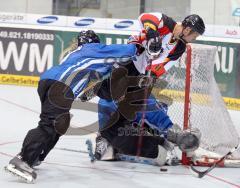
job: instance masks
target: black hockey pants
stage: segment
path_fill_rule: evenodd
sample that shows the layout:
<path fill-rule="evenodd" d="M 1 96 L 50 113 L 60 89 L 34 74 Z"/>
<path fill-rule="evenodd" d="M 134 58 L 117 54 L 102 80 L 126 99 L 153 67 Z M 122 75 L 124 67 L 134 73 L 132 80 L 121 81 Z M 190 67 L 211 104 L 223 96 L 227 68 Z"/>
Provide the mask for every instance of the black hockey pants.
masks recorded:
<path fill-rule="evenodd" d="M 66 133 L 70 123 L 70 115 L 69 111 L 73 102 L 74 98 L 73 94 L 70 88 L 64 84 L 60 82 L 53 80 L 43 80 L 39 82 L 38 89 L 38 93 L 40 98 L 41 104 L 41 109 L 40 120 L 37 127 L 29 131 L 26 136 L 24 140 L 20 154 L 25 162 L 27 162 L 31 167 L 37 160 L 43 161 L 46 156 L 55 145 L 59 139 L 60 136 Z"/>

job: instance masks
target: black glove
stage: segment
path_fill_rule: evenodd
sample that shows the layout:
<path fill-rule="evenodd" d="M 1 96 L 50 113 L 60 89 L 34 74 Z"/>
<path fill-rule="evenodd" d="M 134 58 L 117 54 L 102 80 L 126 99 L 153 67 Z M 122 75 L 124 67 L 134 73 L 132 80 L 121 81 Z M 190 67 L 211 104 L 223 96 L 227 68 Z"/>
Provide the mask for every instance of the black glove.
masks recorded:
<path fill-rule="evenodd" d="M 154 30 L 150 28 L 148 28 L 147 31 L 146 35 L 147 41 L 147 50 L 149 54 L 160 54 L 162 51 L 162 41 L 160 37 L 159 32 Z"/>
<path fill-rule="evenodd" d="M 117 101 L 122 99 L 126 93 L 127 89 L 129 85 L 129 80 L 128 71 L 126 68 L 119 66 L 121 67 L 115 67 L 112 69 L 111 76 L 107 79 L 103 80 L 100 87 L 99 86 L 97 92 L 97 96 L 103 99 L 108 100 L 115 100 Z"/>

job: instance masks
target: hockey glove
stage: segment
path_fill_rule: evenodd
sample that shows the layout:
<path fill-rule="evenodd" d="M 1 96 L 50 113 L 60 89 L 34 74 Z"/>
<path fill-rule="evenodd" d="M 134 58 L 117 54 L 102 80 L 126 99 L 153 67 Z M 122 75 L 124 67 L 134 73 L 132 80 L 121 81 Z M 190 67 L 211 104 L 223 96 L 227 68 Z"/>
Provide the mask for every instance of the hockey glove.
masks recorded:
<path fill-rule="evenodd" d="M 194 151 L 199 148 L 200 142 L 201 134 L 199 130 L 200 129 L 195 128 L 184 130 L 178 129 L 180 128 L 173 127 L 168 130 L 167 136 L 167 140 L 176 144 L 179 148 L 181 150 L 184 152 L 190 152 Z"/>
<path fill-rule="evenodd" d="M 162 47 L 162 39 L 160 37 L 159 32 L 154 30 L 150 28 L 148 28 L 147 31 L 146 35 L 147 41 L 147 47 L 146 45 L 147 55 L 148 55 L 150 59 L 154 59 L 158 57 L 163 50 Z"/>

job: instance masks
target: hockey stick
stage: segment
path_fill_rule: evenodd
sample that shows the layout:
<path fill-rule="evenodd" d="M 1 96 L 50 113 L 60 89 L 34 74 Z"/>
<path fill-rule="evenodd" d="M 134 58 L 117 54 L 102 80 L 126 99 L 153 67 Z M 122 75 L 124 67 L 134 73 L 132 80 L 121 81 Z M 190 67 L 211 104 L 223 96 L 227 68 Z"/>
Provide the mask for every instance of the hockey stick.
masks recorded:
<path fill-rule="evenodd" d="M 59 150 L 66 151 L 80 153 L 88 154 L 91 161 L 91 162 L 95 162 L 96 159 L 94 155 L 93 150 L 92 141 L 88 139 L 87 139 L 85 144 L 87 145 L 87 150 L 89 151 L 79 150 L 66 148 L 56 147 L 54 148 Z"/>
<path fill-rule="evenodd" d="M 222 157 L 210 167 L 206 170 L 204 171 L 200 171 L 193 167 L 193 165 L 190 165 L 190 171 L 199 178 L 201 178 L 208 174 L 211 171 L 219 164 L 230 155 L 238 149 L 240 148 L 240 143 L 237 143 L 239 144 L 235 147 L 225 155 Z"/>
<path fill-rule="evenodd" d="M 147 165 L 160 166 L 157 163 L 156 159 L 154 159 L 143 157 L 134 156 L 125 154 L 117 153 L 116 155 L 116 159 L 120 161 L 123 161 L 136 163 L 147 164 Z"/>
<path fill-rule="evenodd" d="M 147 72 L 147 77 L 151 78 L 151 70 L 152 62 L 155 56 L 158 56 L 160 53 L 160 51 L 155 53 L 154 52 L 150 52 L 150 48 L 149 45 L 150 47 L 150 42 L 154 40 L 155 39 L 151 39 L 147 42 L 146 47 L 146 51 L 150 56 L 149 55 L 148 65 L 150 68 Z M 144 93 L 144 108 L 142 113 L 141 122 L 141 130 L 144 128 L 144 122 L 145 116 L 147 95 L 148 91 L 148 87 L 146 87 Z M 137 151 L 136 155 L 139 156 L 140 156 L 142 145 L 142 139 L 143 139 L 142 130 L 141 132 L 141 134 L 138 140 L 137 147 Z"/>
<path fill-rule="evenodd" d="M 71 149 L 67 148 L 55 147 L 54 149 L 65 151 L 74 152 L 79 153 L 83 153 L 87 154 L 90 152 L 82 150 Z"/>

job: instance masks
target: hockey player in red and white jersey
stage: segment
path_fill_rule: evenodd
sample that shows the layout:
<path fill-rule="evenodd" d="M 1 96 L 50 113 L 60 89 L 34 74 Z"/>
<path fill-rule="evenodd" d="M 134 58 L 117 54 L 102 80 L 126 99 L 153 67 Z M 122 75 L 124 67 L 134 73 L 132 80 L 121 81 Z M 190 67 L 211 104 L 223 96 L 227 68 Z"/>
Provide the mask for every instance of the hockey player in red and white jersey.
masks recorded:
<path fill-rule="evenodd" d="M 194 41 L 198 36 L 203 34 L 205 30 L 205 25 L 201 17 L 195 14 L 190 15 L 185 18 L 182 23 L 178 23 L 171 18 L 161 13 L 144 13 L 139 16 L 139 21 L 141 25 L 142 31 L 136 36 L 131 36 L 129 39 L 129 43 L 133 43 L 138 45 L 139 53 L 134 62 L 135 66 L 139 72 L 144 74 L 146 69 L 151 71 L 151 73 L 158 77 L 162 75 L 171 68 L 182 55 L 185 51 L 187 43 Z M 152 58 L 152 54 L 156 54 L 156 56 L 152 62 L 152 65 L 148 65 L 148 57 Z M 144 50 L 147 46 L 148 50 Z"/>
<path fill-rule="evenodd" d="M 171 68 L 175 64 L 185 51 L 187 43 L 194 41 L 198 36 L 203 34 L 205 30 L 205 26 L 202 18 L 195 14 L 187 16 L 181 23 L 176 23 L 172 18 L 160 13 L 144 13 L 139 17 L 139 21 L 142 27 L 142 31 L 136 36 L 131 36 L 129 40 L 129 44 L 136 44 L 138 51 L 137 55 L 133 61 L 132 69 L 128 69 L 128 74 L 133 75 L 133 72 L 145 75 L 149 70 L 154 78 L 159 78 Z M 121 113 L 120 103 L 116 103 L 115 106 L 117 106 L 116 112 L 120 112 L 120 118 L 113 123 L 105 119 L 111 120 L 114 113 L 109 113 L 109 112 L 100 114 L 104 120 L 103 123 L 107 125 L 100 132 L 103 139 L 101 139 L 99 135 L 96 141 L 96 152 L 100 157 L 104 154 L 109 143 L 115 150 L 120 151 L 124 154 L 135 155 L 138 145 L 136 144 L 139 136 L 130 135 L 124 136 L 119 136 L 118 132 L 119 128 L 126 126 L 130 129 L 132 128 L 131 123 L 126 117 L 126 115 Z M 156 157 L 160 156 L 162 165 L 163 158 L 158 146 L 159 144 L 155 137 L 147 137 L 143 143 L 143 147 L 139 156 L 151 158 L 155 159 Z M 167 136 L 166 139 L 181 146 L 183 140 L 186 141 L 185 139 L 176 139 L 185 137 L 188 133 L 180 130 L 176 130 L 170 126 L 167 129 L 169 134 L 173 135 L 175 136 Z M 183 144 L 190 144 L 192 149 L 196 149 L 198 146 L 198 142 L 194 142 L 189 140 Z M 167 117 L 167 115 L 162 114 L 160 118 L 159 112 L 158 110 L 150 113 L 154 114 L 159 119 Z M 130 106 L 122 107 L 122 109 L 128 109 L 128 114 L 134 114 L 135 110 L 131 111 L 131 104 Z M 103 105 L 103 109 L 107 109 L 109 102 L 102 100 Z M 155 121 L 154 126 L 160 127 L 164 124 Z M 128 94 L 126 94 L 124 100 L 128 100 Z M 196 135 L 201 133 L 196 131 Z M 187 136 L 191 138 L 191 134 Z M 136 96 L 132 97 L 136 99 Z M 105 140 L 104 142 L 100 140 Z M 131 98 L 130 94 L 129 98 Z"/>

